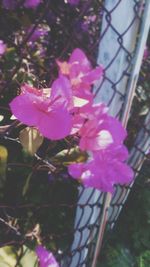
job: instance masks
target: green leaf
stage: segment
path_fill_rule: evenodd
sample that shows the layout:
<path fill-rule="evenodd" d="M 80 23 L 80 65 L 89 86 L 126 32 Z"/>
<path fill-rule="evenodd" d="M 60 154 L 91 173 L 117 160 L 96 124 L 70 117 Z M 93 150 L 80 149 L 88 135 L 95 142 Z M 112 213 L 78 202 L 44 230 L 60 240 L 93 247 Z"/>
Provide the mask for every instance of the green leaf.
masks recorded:
<path fill-rule="evenodd" d="M 25 246 L 23 246 L 23 254 L 24 252 L 23 258 L 22 256 L 20 262 L 22 266 L 23 267 L 36 267 L 38 266 L 37 259 L 35 252 L 31 250 Z"/>
<path fill-rule="evenodd" d="M 30 182 L 32 175 L 32 171 L 27 177 L 25 184 L 23 188 L 22 194 L 24 197 L 27 192 L 30 184 Z"/>
<path fill-rule="evenodd" d="M 0 248 L 0 266 L 3 267 L 14 267 L 16 264 L 16 256 L 13 251 L 13 248 L 9 246 L 5 246 L 7 247 Z"/>
<path fill-rule="evenodd" d="M 142 253 L 138 259 L 138 267 L 146 267 L 150 266 L 150 250 L 145 251 L 143 254 Z"/>
<path fill-rule="evenodd" d="M 7 164 L 8 152 L 7 150 L 4 146 L 0 145 L 0 188 L 2 188 L 6 179 L 6 174 Z"/>
<path fill-rule="evenodd" d="M 5 68 L 9 70 L 13 69 L 11 68 L 14 67 L 19 60 L 18 56 L 16 52 L 16 49 L 13 47 L 9 47 L 11 48 L 7 48 L 7 51 L 5 55 Z"/>
<path fill-rule="evenodd" d="M 19 135 L 19 138 L 21 143 L 23 147 L 30 155 L 34 155 L 38 149 L 41 145 L 43 141 L 43 137 L 36 128 L 28 127 L 27 127 L 21 131 Z"/>
<path fill-rule="evenodd" d="M 77 147 L 74 148 L 73 148 L 69 150 L 66 149 L 57 154 L 52 160 L 52 161 L 56 163 L 54 164 L 59 163 L 60 165 L 60 161 L 64 166 L 68 166 L 69 164 L 76 163 L 85 162 L 87 160 L 88 156 L 88 154 L 87 153 L 82 151 Z"/>
<path fill-rule="evenodd" d="M 18 250 L 14 249 L 16 248 L 12 246 L 5 246 L 7 247 L 0 248 L 0 267 L 12 267 L 16 266 L 17 262 L 17 259 L 20 258 L 19 262 L 19 266 L 26 267 L 38 267 L 37 260 L 37 258 L 35 252 L 29 249 L 28 247 L 24 246 Z"/>
<path fill-rule="evenodd" d="M 97 267 L 130 267 L 134 266 L 134 260 L 129 250 L 124 247 L 119 247 L 120 246 L 116 247 L 109 247 L 106 253 L 106 262 L 103 262 L 103 264 L 98 264 Z"/>

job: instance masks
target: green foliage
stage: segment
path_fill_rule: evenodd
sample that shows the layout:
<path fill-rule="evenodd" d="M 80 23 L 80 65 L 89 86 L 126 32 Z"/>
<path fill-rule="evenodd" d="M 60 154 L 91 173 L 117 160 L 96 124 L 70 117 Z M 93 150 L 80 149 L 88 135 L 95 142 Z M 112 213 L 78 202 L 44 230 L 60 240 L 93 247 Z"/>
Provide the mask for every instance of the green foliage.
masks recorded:
<path fill-rule="evenodd" d="M 145 251 L 143 254 L 142 254 L 139 256 L 138 261 L 138 267 L 146 267 L 150 266 L 150 250 Z"/>
<path fill-rule="evenodd" d="M 76 163 L 85 162 L 87 160 L 88 156 L 86 152 L 80 150 L 79 147 L 73 147 L 75 148 L 71 148 L 68 152 L 68 149 L 62 151 L 55 156 L 53 160 L 52 158 L 52 162 L 56 163 L 54 164 L 60 164 L 58 165 L 64 164 L 62 165 L 66 166 L 72 163 Z"/>
<path fill-rule="evenodd" d="M 116 246 L 115 248 L 111 247 L 108 247 L 106 254 L 106 261 L 99 265 L 98 263 L 97 267 L 129 267 L 133 266 L 134 261 L 132 256 L 129 250 L 122 246 Z"/>
<path fill-rule="evenodd" d="M 11 267 L 18 266 L 23 267 L 21 266 L 33 267 L 37 267 L 37 258 L 35 252 L 34 252 L 26 247 L 27 246 L 20 247 L 22 248 L 16 249 L 15 247 L 11 246 L 5 246 L 7 247 L 0 248 L 0 266 L 3 267 Z M 19 261 L 19 266 L 18 264 Z"/>

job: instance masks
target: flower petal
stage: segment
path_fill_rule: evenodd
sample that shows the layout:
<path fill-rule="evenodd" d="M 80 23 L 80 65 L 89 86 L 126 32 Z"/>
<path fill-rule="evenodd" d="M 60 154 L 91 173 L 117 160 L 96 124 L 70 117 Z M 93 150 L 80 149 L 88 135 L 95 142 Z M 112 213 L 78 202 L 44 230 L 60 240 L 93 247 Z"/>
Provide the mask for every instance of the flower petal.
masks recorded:
<path fill-rule="evenodd" d="M 28 125 L 31 126 L 36 126 L 38 122 L 38 117 L 39 113 L 36 108 L 30 100 L 26 94 L 21 94 L 12 100 L 10 104 L 9 103 L 12 112 L 15 117 L 23 123 Z"/>
<path fill-rule="evenodd" d="M 114 143 L 118 144 L 122 144 L 122 143 L 126 137 L 127 135 L 127 131 L 123 127 L 120 121 L 117 119 L 110 116 L 108 116 L 108 118 L 104 120 L 102 124 L 100 126 L 101 129 L 105 129 L 108 130 L 111 134 L 113 138 L 114 142 Z"/>
<path fill-rule="evenodd" d="M 93 84 L 95 81 L 100 80 L 103 74 L 103 70 L 102 66 L 99 66 L 97 67 L 83 76 L 81 79 L 83 83 L 89 84 Z"/>
<path fill-rule="evenodd" d="M 64 76 L 62 75 L 60 75 L 59 78 L 54 81 L 52 85 L 51 95 L 51 99 L 52 101 L 56 99 L 59 99 L 56 101 L 56 105 L 65 104 L 63 105 L 68 106 L 73 105 L 72 92 L 70 81 Z"/>
<path fill-rule="evenodd" d="M 83 165 L 83 163 L 79 163 L 77 164 L 70 164 L 68 168 L 69 174 L 73 177 L 79 179 L 81 177 L 83 170 L 84 163 Z"/>
<path fill-rule="evenodd" d="M 70 64 L 65 61 L 62 62 L 58 60 L 56 60 L 56 62 L 59 68 L 61 74 L 64 75 L 69 75 L 70 71 Z"/>
<path fill-rule="evenodd" d="M 58 140 L 63 138 L 70 134 L 70 133 L 72 126 L 72 118 L 68 111 L 62 106 L 60 106 L 60 107 L 56 109 L 49 112 L 50 113 L 41 114 L 41 116 L 39 119 L 38 127 L 40 132 L 46 137 L 53 140 Z"/>
<path fill-rule="evenodd" d="M 78 63 L 78 64 L 80 67 L 82 71 L 83 71 L 83 70 L 87 72 L 87 71 L 91 70 L 91 66 L 90 62 L 83 51 L 81 49 L 77 48 L 75 49 L 74 50 L 71 55 L 69 61 L 70 64 L 74 64 Z"/>
<path fill-rule="evenodd" d="M 36 251 L 36 253 L 39 259 L 40 265 L 40 267 L 59 267 L 59 265 L 56 260 L 52 253 L 48 251 L 43 247 L 41 246 L 37 246 Z"/>
<path fill-rule="evenodd" d="M 133 179 L 134 174 L 132 170 L 128 165 L 127 167 L 127 164 L 117 161 L 114 166 L 114 170 L 116 171 L 115 183 L 117 184 L 118 183 L 122 185 L 130 183 Z"/>

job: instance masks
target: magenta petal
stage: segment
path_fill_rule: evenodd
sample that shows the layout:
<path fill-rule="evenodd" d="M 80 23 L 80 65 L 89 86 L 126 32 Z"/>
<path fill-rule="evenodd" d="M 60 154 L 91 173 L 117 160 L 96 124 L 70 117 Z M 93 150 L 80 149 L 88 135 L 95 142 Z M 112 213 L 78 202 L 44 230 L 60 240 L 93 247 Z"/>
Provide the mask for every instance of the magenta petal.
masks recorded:
<path fill-rule="evenodd" d="M 84 83 L 89 84 L 93 84 L 95 81 L 100 80 L 103 74 L 103 70 L 102 66 L 98 66 L 100 67 L 97 67 L 83 76 L 82 81 Z"/>
<path fill-rule="evenodd" d="M 108 192 L 113 193 L 115 184 L 119 184 L 123 185 L 132 182 L 134 174 L 132 170 L 126 163 L 122 162 L 122 160 L 127 154 L 127 150 L 122 147 L 123 148 L 115 148 L 115 146 L 110 146 L 108 149 L 100 150 L 93 153 L 93 159 L 85 163 L 80 164 L 74 164 L 69 167 L 69 171 L 70 175 L 77 179 L 78 177 L 85 187 L 90 187 L 95 188 L 104 192 Z M 120 158 L 118 157 L 121 156 Z"/>
<path fill-rule="evenodd" d="M 36 126 L 38 122 L 38 115 L 39 113 L 36 108 L 33 104 L 25 94 L 21 94 L 12 100 L 10 104 L 9 103 L 12 112 L 15 117 L 23 123 L 28 125 L 31 126 Z"/>
<path fill-rule="evenodd" d="M 91 180 L 90 178 L 88 182 L 88 180 L 83 182 L 85 183 L 83 184 L 86 184 L 86 186 L 94 188 L 104 192 L 108 192 L 113 193 L 114 190 L 112 181 L 108 181 L 106 177 L 104 175 L 104 177 L 99 174 L 100 175 L 95 176 L 94 174 L 93 178 L 91 175 Z"/>
<path fill-rule="evenodd" d="M 72 129 L 70 134 L 74 134 L 78 132 L 80 130 L 84 123 L 84 117 L 83 119 L 80 115 L 77 115 L 73 116 L 73 124 Z"/>
<path fill-rule="evenodd" d="M 114 168 L 116 172 L 116 177 L 115 181 L 116 185 L 118 183 L 122 185 L 130 183 L 133 180 L 134 174 L 131 168 L 124 163 L 118 161 L 117 163 L 116 161 Z"/>
<path fill-rule="evenodd" d="M 43 93 L 35 88 L 33 88 L 25 84 L 22 88 L 22 94 L 16 97 L 10 104 L 11 109 L 14 115 L 22 122 L 30 126 L 36 126 L 43 135 L 48 138 L 55 140 L 63 138 L 69 134 L 71 130 L 72 124 L 72 117 L 69 112 L 64 106 L 65 104 L 62 96 L 59 95 L 52 99 L 48 97 L 45 97 Z"/>
<path fill-rule="evenodd" d="M 41 2 L 41 0 L 25 0 L 24 6 L 27 8 L 34 8 L 38 6 Z"/>
<path fill-rule="evenodd" d="M 22 93 L 25 93 L 27 96 L 27 98 L 28 96 L 33 103 L 33 98 L 40 96 L 39 97 L 41 96 L 42 98 L 42 91 L 37 89 L 38 88 L 33 87 L 26 83 L 22 85 L 21 88 Z M 39 98 L 34 99 L 37 101 L 38 99 Z"/>
<path fill-rule="evenodd" d="M 58 98 L 59 99 L 55 102 L 59 104 L 60 104 L 60 103 L 68 105 L 73 101 L 72 98 L 72 91 L 70 82 L 65 76 L 61 75 L 60 76 L 60 77 L 54 81 L 52 85 L 51 98 L 52 101 Z"/>
<path fill-rule="evenodd" d="M 59 267 L 59 265 L 56 260 L 52 253 L 48 251 L 43 247 L 42 246 L 38 246 L 36 249 L 36 253 L 39 259 L 40 265 L 40 267 Z"/>
<path fill-rule="evenodd" d="M 4 44 L 3 40 L 0 40 L 0 56 L 4 54 L 6 51 L 7 47 L 5 43 Z"/>
<path fill-rule="evenodd" d="M 108 192 L 112 194 L 114 191 L 114 185 L 112 181 L 108 181 L 105 176 L 104 179 L 100 179 L 100 183 L 98 187 L 97 185 L 97 189 L 99 189 L 99 190 L 104 192 Z"/>
<path fill-rule="evenodd" d="M 88 143 L 89 139 L 85 137 L 83 138 L 81 138 L 79 144 L 80 149 L 84 151 L 87 150 L 89 150 L 89 147 L 91 147 L 91 142 L 89 145 Z M 94 145 L 95 148 L 95 144 L 93 144 L 93 139 L 92 141 L 92 149 Z"/>
<path fill-rule="evenodd" d="M 119 161 L 123 161 L 127 160 L 129 154 L 127 148 L 123 145 L 116 146 L 116 144 L 114 144 L 112 148 L 110 145 L 110 152 L 112 152 L 112 157 L 116 157 Z"/>
<path fill-rule="evenodd" d="M 81 150 L 88 150 L 95 151 L 105 149 L 111 144 L 112 144 L 113 140 L 111 135 L 108 131 L 104 130 L 101 131 L 96 135 L 92 137 L 86 137 L 86 135 L 83 137 L 81 137 L 80 142 L 80 146 Z"/>
<path fill-rule="evenodd" d="M 81 81 L 78 76 L 82 70 L 82 67 L 79 63 L 78 61 L 76 64 L 72 64 L 70 68 L 70 72 L 69 75 L 72 82 L 73 79 L 79 82 L 78 83 L 82 82 Z"/>
<path fill-rule="evenodd" d="M 108 165 L 106 169 L 106 167 L 105 163 L 103 164 L 102 165 L 100 161 L 98 165 L 97 166 L 97 162 L 95 160 L 91 160 L 90 162 L 85 163 L 86 168 L 82 174 L 81 179 L 85 187 L 89 187 L 97 189 L 104 192 L 108 192 L 112 193 L 113 191 L 113 182 L 110 180 L 109 182 L 107 175 L 107 171 Z"/>
<path fill-rule="evenodd" d="M 69 61 L 70 64 L 74 64 L 79 63 L 81 68 L 84 68 L 84 71 L 88 71 L 91 70 L 91 66 L 90 62 L 87 58 L 85 54 L 81 49 L 77 48 L 75 49 L 74 50 L 71 55 Z"/>
<path fill-rule="evenodd" d="M 38 127 L 40 132 L 46 137 L 53 140 L 58 140 L 63 138 L 70 134 L 70 133 L 72 126 L 72 118 L 68 111 L 62 107 L 60 107 L 56 109 L 51 111 L 44 114 L 44 112 L 39 120 Z"/>
<path fill-rule="evenodd" d="M 77 164 L 73 164 L 69 165 L 68 170 L 70 175 L 75 178 L 79 179 L 81 177 L 83 170 L 84 163 L 83 165 L 83 163 L 79 163 Z"/>
<path fill-rule="evenodd" d="M 110 116 L 100 125 L 100 126 L 101 129 L 105 129 L 109 131 L 111 134 L 113 138 L 114 142 L 114 143 L 118 144 L 122 144 L 122 143 L 126 137 L 127 136 L 127 132 L 123 127 L 120 121 L 115 118 L 114 118 Z"/>

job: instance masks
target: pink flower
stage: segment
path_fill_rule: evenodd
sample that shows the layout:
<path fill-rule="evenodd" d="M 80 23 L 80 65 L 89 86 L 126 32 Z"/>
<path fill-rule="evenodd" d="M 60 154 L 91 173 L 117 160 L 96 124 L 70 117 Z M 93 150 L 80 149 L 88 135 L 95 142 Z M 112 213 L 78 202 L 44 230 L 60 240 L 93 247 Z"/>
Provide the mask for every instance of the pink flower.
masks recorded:
<path fill-rule="evenodd" d="M 60 75 L 58 79 L 53 82 L 51 93 L 51 97 L 52 99 L 60 96 L 62 97 L 59 100 L 59 101 L 64 103 L 64 98 L 65 100 L 65 105 L 71 113 L 75 113 L 77 108 L 77 110 L 82 107 L 83 107 L 89 103 L 89 101 L 83 98 L 77 97 L 73 94 L 72 86 L 71 85 L 70 80 L 66 77 L 62 75 Z"/>
<path fill-rule="evenodd" d="M 82 150 L 86 150 L 95 151 L 106 148 L 111 144 L 115 143 L 117 145 L 122 143 L 126 136 L 126 131 L 122 126 L 120 122 L 116 119 L 107 114 L 107 109 L 105 105 L 103 104 L 100 104 L 96 105 L 88 105 L 82 108 L 82 112 L 80 113 L 79 111 L 78 119 L 81 120 L 80 117 L 84 117 L 85 118 L 85 122 L 81 125 L 80 126 L 78 133 L 80 137 L 80 141 L 79 145 L 81 149 Z M 76 123 L 78 122 L 76 118 Z"/>
<path fill-rule="evenodd" d="M 6 51 L 7 47 L 5 43 L 1 40 L 0 41 L 0 56 L 4 54 Z"/>
<path fill-rule="evenodd" d="M 37 127 L 42 134 L 46 137 L 53 140 L 57 140 L 63 138 L 69 134 L 71 130 L 72 124 L 72 118 L 67 108 L 68 101 L 67 96 L 59 94 L 57 90 L 54 94 L 54 90 L 57 84 L 58 88 L 62 81 L 59 77 L 52 85 L 52 94 L 50 89 L 46 89 L 46 91 L 49 95 L 45 94 L 45 90 L 38 90 L 32 87 L 27 84 L 21 87 L 21 94 L 11 101 L 10 106 L 12 112 L 18 120 L 27 125 Z"/>
<path fill-rule="evenodd" d="M 88 60 L 86 56 L 82 50 L 78 48 L 76 48 L 72 53 L 68 62 L 63 62 L 57 61 L 60 71 L 61 74 L 68 76 L 71 82 L 71 84 L 74 90 L 74 94 L 78 96 L 80 93 L 80 97 L 85 96 L 86 94 L 86 90 L 90 90 L 92 85 L 98 80 L 102 77 L 103 71 L 103 70 L 102 66 L 99 66 L 94 69 L 92 67 L 89 60 Z"/>
<path fill-rule="evenodd" d="M 56 99 L 54 98 L 57 97 L 61 96 L 61 98 L 59 98 L 59 101 L 65 104 L 65 106 L 69 108 L 73 108 L 73 94 L 70 82 L 65 76 L 61 75 L 60 74 L 59 78 L 54 81 L 52 86 L 51 97 L 52 99 Z M 65 99 L 65 103 L 64 101 Z"/>
<path fill-rule="evenodd" d="M 40 267 L 59 267 L 59 265 L 56 260 L 52 253 L 48 251 L 43 247 L 42 246 L 38 246 L 36 249 L 36 253 L 39 259 Z"/>
<path fill-rule="evenodd" d="M 27 8 L 34 8 L 38 6 L 41 2 L 41 0 L 25 0 L 24 6 Z"/>
<path fill-rule="evenodd" d="M 133 178 L 133 172 L 130 167 L 123 162 L 127 159 L 128 155 L 127 149 L 122 145 L 119 146 L 111 146 L 107 149 L 101 150 L 93 154 L 93 158 L 88 161 L 89 162 L 84 163 L 72 164 L 68 167 L 69 173 L 70 175 L 76 179 L 78 179 L 82 182 L 85 187 L 91 187 L 105 192 L 109 192 L 113 193 L 114 189 L 114 185 L 118 183 L 122 185 L 127 184 L 131 182 Z"/>

